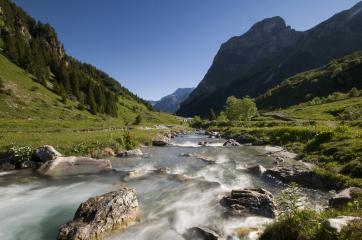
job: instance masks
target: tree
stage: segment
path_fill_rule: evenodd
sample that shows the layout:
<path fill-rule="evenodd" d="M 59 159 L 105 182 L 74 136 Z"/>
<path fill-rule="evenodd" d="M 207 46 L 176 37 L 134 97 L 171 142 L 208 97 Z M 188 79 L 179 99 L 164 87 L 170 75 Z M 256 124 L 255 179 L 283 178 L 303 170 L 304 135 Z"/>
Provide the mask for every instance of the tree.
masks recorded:
<path fill-rule="evenodd" d="M 142 121 L 142 115 L 140 114 L 138 114 L 135 119 L 134 124 L 135 125 L 139 125 Z"/>
<path fill-rule="evenodd" d="M 201 127 L 202 123 L 202 118 L 201 120 L 200 116 L 195 115 L 191 121 L 191 126 L 196 127 Z"/>
<path fill-rule="evenodd" d="M 228 119 L 225 113 L 223 111 L 221 112 L 220 113 L 218 117 L 217 116 L 217 121 L 220 122 L 227 122 Z"/>
<path fill-rule="evenodd" d="M 239 120 L 248 121 L 257 114 L 257 110 L 256 105 L 253 99 L 252 99 L 248 96 L 244 97 L 243 99 L 239 99 L 233 96 L 227 98 L 225 109 L 225 113 L 227 117 L 230 121 L 237 121 Z"/>
<path fill-rule="evenodd" d="M 212 121 L 216 120 L 217 117 L 213 109 L 210 109 L 208 118 L 211 122 Z"/>

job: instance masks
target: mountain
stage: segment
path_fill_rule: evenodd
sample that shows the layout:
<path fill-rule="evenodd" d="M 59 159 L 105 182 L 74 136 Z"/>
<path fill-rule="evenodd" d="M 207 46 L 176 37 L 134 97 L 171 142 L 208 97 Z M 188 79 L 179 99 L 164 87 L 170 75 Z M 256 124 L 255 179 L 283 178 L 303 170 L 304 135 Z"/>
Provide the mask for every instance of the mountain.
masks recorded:
<path fill-rule="evenodd" d="M 181 104 L 190 94 L 194 89 L 195 88 L 178 88 L 175 92 L 162 98 L 158 101 L 153 101 L 149 102 L 154 108 L 163 112 L 174 113 L 178 110 Z"/>
<path fill-rule="evenodd" d="M 315 98 L 326 97 L 332 93 L 337 92 L 349 92 L 353 87 L 362 89 L 362 52 L 357 52 L 339 59 L 334 60 L 327 65 L 318 69 L 312 70 L 298 74 L 281 82 L 280 84 L 269 90 L 264 94 L 256 98 L 256 102 L 258 106 L 264 109 L 270 109 L 283 108 L 305 102 L 312 100 Z"/>
<path fill-rule="evenodd" d="M 83 63 L 68 55 L 63 45 L 58 38 L 55 30 L 48 24 L 44 24 L 34 19 L 18 6 L 8 0 L 0 0 L 0 48 L 5 56 L 14 63 L 32 75 L 36 81 L 63 99 L 63 101 L 72 100 L 76 101 L 80 108 L 84 108 L 93 114 L 104 114 L 114 117 L 118 117 L 120 96 L 135 103 L 143 105 L 149 109 L 152 109 L 146 102 L 132 93 L 109 75 L 89 64 Z"/>
<path fill-rule="evenodd" d="M 302 32 L 296 31 L 289 27 L 281 17 L 269 18 L 257 23 L 243 35 L 232 38 L 222 45 L 206 75 L 189 97 L 183 103 L 177 113 L 184 116 L 191 116 L 196 115 L 206 116 L 210 109 L 221 110 L 227 97 L 233 95 L 240 97 L 247 95 L 257 97 L 287 78 L 301 72 L 320 67 L 333 59 L 338 58 L 362 49 L 362 1 L 352 8 L 337 14 L 324 22 L 307 31 Z"/>

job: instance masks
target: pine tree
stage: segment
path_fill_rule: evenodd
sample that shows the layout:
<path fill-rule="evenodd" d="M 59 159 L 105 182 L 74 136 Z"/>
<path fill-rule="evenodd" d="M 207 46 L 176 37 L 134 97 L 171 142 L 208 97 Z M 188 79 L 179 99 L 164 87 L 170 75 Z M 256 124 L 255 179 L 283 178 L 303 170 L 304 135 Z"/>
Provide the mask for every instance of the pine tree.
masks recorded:
<path fill-rule="evenodd" d="M 18 64 L 18 53 L 15 44 L 15 38 L 11 36 L 13 35 L 7 33 L 4 39 L 5 49 L 5 53 L 9 58 L 12 61 L 17 64 Z"/>
<path fill-rule="evenodd" d="M 97 105 L 95 99 L 94 88 L 94 84 L 92 83 L 90 83 L 88 87 L 87 102 L 89 106 L 89 110 L 94 114 L 97 114 Z"/>
<path fill-rule="evenodd" d="M 210 109 L 209 116 L 208 117 L 210 121 L 213 121 L 217 119 L 217 117 L 213 109 Z"/>

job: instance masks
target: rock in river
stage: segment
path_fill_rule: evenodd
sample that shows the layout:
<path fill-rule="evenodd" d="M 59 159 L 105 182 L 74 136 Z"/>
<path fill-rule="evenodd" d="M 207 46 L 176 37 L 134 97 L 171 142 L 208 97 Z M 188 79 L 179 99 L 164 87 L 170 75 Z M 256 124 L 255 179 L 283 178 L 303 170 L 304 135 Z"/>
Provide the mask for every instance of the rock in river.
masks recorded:
<path fill-rule="evenodd" d="M 117 157 L 142 157 L 143 155 L 142 151 L 139 149 L 134 149 L 132 150 L 124 151 L 117 154 Z"/>
<path fill-rule="evenodd" d="M 110 160 L 96 159 L 85 157 L 78 157 L 72 156 L 70 157 L 58 157 L 54 160 L 48 161 L 41 166 L 38 171 L 42 174 L 52 176 L 78 175 L 79 174 L 93 174 L 112 170 L 112 166 Z"/>
<path fill-rule="evenodd" d="M 266 168 L 265 168 L 261 165 L 255 165 L 257 166 L 253 166 L 246 169 L 246 170 L 252 174 L 258 175 L 262 175 L 266 170 Z"/>
<path fill-rule="evenodd" d="M 165 146 L 169 144 L 170 140 L 171 139 L 165 136 L 159 135 L 155 137 L 152 141 L 152 145 L 155 146 Z"/>
<path fill-rule="evenodd" d="M 183 236 L 185 239 L 190 240 L 221 240 L 224 239 L 220 237 L 218 233 L 217 233 L 213 230 L 206 227 L 194 227 L 187 230 L 187 231 Z"/>
<path fill-rule="evenodd" d="M 238 215 L 242 216 L 247 215 L 258 215 L 270 218 L 274 218 L 276 214 L 275 215 L 276 210 L 276 206 L 273 200 L 273 195 L 265 189 L 260 188 L 256 189 L 232 190 L 231 194 L 222 198 L 221 205 L 227 207 L 229 211 L 228 212 L 232 215 Z"/>
<path fill-rule="evenodd" d="M 107 193 L 99 196 L 93 197 L 82 203 L 77 210 L 73 220 L 61 226 L 60 226 L 57 240 L 78 240 L 101 239 L 107 233 L 113 230 L 125 228 L 137 220 L 139 211 L 136 193 L 135 189 L 123 188 L 117 191 Z"/>
<path fill-rule="evenodd" d="M 362 196 L 362 189 L 357 187 L 352 187 L 345 189 L 340 192 L 330 199 L 329 200 L 329 206 L 336 208 L 345 206 L 348 203 L 353 201 L 360 196 Z"/>
<path fill-rule="evenodd" d="M 354 221 L 360 220 L 362 219 L 358 217 L 348 216 L 339 216 L 339 217 L 327 219 L 322 223 L 322 227 L 330 231 L 339 232 L 351 222 Z"/>
<path fill-rule="evenodd" d="M 35 155 L 43 162 L 45 162 L 50 161 L 62 156 L 55 148 L 49 145 L 44 145 L 36 150 Z"/>
<path fill-rule="evenodd" d="M 233 139 L 230 139 L 226 141 L 223 145 L 224 146 L 230 147 L 231 146 L 240 146 L 240 143 L 239 143 Z"/>

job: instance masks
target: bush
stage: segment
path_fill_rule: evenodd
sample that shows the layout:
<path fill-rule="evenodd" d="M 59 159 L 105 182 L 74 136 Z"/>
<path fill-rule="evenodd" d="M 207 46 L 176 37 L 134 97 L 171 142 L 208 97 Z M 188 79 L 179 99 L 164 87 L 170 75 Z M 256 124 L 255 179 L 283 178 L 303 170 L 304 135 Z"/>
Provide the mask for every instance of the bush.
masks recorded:
<path fill-rule="evenodd" d="M 135 119 L 134 123 L 132 124 L 137 125 L 138 125 L 142 122 L 142 118 L 143 119 L 141 114 L 138 114 Z"/>
<path fill-rule="evenodd" d="M 195 128 L 200 128 L 202 125 L 202 119 L 198 116 L 196 116 L 198 115 L 194 116 L 191 122 L 191 126 Z"/>
<path fill-rule="evenodd" d="M 3 79 L 0 77 L 0 89 L 4 87 Z"/>
<path fill-rule="evenodd" d="M 119 138 L 116 139 L 116 140 L 124 149 L 129 150 L 134 149 L 137 145 L 137 144 L 136 140 L 133 139 L 129 132 L 130 131 L 125 131 L 123 135 Z"/>
<path fill-rule="evenodd" d="M 35 151 L 31 146 L 24 146 L 14 145 L 8 150 L 9 154 L 11 157 L 12 162 L 16 165 L 23 163 L 23 162 L 31 160 Z"/>

